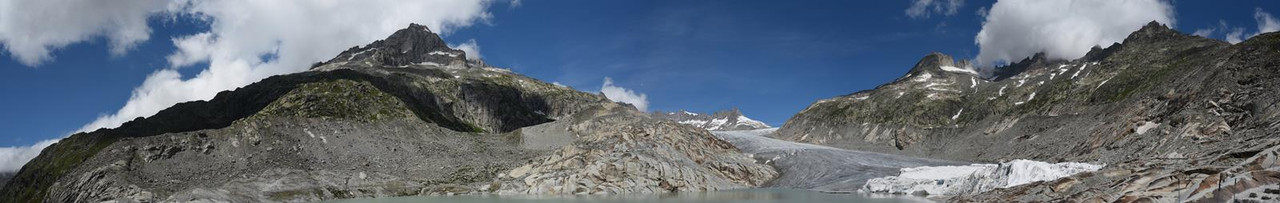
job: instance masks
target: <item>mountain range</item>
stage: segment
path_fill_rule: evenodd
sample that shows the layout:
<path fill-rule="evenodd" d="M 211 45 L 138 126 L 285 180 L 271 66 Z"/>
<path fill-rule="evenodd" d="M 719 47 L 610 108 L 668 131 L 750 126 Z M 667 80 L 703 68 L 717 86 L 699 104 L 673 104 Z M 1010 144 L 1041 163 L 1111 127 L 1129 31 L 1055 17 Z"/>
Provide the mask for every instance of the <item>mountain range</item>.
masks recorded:
<path fill-rule="evenodd" d="M 1002 162 L 1017 159 L 1102 163 L 1107 168 L 1062 179 L 949 199 L 953 201 L 993 202 L 1018 201 L 1073 202 L 1112 201 L 1224 201 L 1258 199 L 1261 190 L 1280 184 L 1280 169 L 1270 165 L 1276 161 L 1280 130 L 1280 46 L 1280 33 L 1266 33 L 1236 44 L 1181 33 L 1153 21 L 1120 42 L 1104 48 L 1096 47 L 1080 59 L 1050 60 L 1042 53 L 1001 68 L 991 76 L 980 75 L 944 54 L 934 53 L 923 58 L 904 76 L 873 89 L 817 101 L 788 120 L 775 136 L 781 139 L 858 150 L 972 162 Z"/>
<path fill-rule="evenodd" d="M 750 130 L 770 128 L 772 127 L 761 121 L 754 120 L 743 115 L 738 108 L 734 108 L 727 110 L 719 111 L 709 114 L 691 112 L 683 110 L 672 112 L 667 112 L 655 111 L 649 115 L 654 118 L 665 119 L 675 121 L 679 123 L 696 127 L 712 131 L 723 131 Z"/>
<path fill-rule="evenodd" d="M 611 102 L 605 97 L 547 83 L 486 64 L 448 46 L 424 25 L 410 25 L 385 39 L 345 51 L 330 60 L 315 64 L 310 71 L 274 76 L 235 90 L 222 92 L 210 100 L 181 103 L 146 118 L 138 118 L 117 128 L 75 134 L 49 147 L 17 173 L 0 191 L 0 200 L 7 202 L 96 202 L 110 200 L 129 202 L 190 201 L 235 202 L 293 202 L 353 198 L 443 194 L 604 194 L 718 190 L 756 187 L 778 175 L 774 169 L 738 152 L 736 148 L 705 130 L 650 117 L 629 105 Z"/>
<path fill-rule="evenodd" d="M 984 73 L 943 53 L 929 53 L 899 78 L 874 88 L 814 102 L 777 129 L 744 116 L 737 108 L 709 114 L 689 112 L 645 112 L 598 95 L 540 81 L 468 57 L 466 52 L 451 48 L 431 29 L 415 24 L 368 45 L 351 48 L 302 72 L 271 77 L 203 101 L 186 102 L 115 128 L 75 134 L 47 148 L 5 183 L 0 196 L 5 202 L 147 202 L 172 201 L 287 202 L 394 196 L 470 194 L 611 194 L 710 191 L 770 186 L 796 188 L 852 188 L 868 178 L 850 168 L 886 175 L 901 167 L 950 164 L 1006 162 L 1019 159 L 1095 163 L 1105 167 L 1061 178 L 944 197 L 953 202 L 1063 202 L 1268 201 L 1280 196 L 1280 93 L 1280 33 L 1264 33 L 1237 44 L 1184 34 L 1153 21 L 1114 45 L 1096 47 L 1079 59 L 1049 59 L 1042 53 Z M 852 160 L 856 157 L 879 157 L 871 160 Z"/>

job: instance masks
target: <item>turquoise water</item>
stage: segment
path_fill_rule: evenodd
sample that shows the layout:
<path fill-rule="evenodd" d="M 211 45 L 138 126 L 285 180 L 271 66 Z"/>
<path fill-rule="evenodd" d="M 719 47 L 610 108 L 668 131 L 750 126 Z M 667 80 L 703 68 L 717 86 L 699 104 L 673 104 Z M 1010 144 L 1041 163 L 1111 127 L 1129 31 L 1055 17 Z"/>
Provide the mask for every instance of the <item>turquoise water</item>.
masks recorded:
<path fill-rule="evenodd" d="M 605 196 L 593 195 L 571 196 L 498 196 L 494 195 L 474 196 L 434 196 L 357 199 L 330 201 L 332 203 L 427 203 L 446 202 L 469 203 L 548 203 L 571 202 L 612 203 L 663 203 L 686 202 L 711 203 L 791 203 L 796 202 L 819 203 L 848 203 L 855 202 L 878 203 L 919 202 L 929 202 L 929 200 L 917 197 L 905 196 L 895 196 L 873 197 L 860 194 L 834 194 L 803 190 L 775 189 L 747 189 L 712 192 L 647 195 L 623 195 Z"/>

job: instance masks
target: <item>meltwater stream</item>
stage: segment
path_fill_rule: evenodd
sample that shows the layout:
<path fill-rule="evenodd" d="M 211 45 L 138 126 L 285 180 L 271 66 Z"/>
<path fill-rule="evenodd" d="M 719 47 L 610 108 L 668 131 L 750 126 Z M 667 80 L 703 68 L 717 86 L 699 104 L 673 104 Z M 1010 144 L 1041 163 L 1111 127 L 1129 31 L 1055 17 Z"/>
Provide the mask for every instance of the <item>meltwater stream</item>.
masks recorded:
<path fill-rule="evenodd" d="M 852 192 L 862 188 L 868 179 L 898 175 L 901 168 L 948 165 L 964 165 L 969 163 L 885 154 L 879 153 L 848 150 L 830 147 L 785 141 L 766 137 L 778 128 L 765 129 L 741 131 L 712 131 L 715 135 L 733 144 L 746 153 L 759 160 L 765 161 L 779 169 L 780 176 L 766 186 L 774 188 L 800 189 L 835 192 Z"/>

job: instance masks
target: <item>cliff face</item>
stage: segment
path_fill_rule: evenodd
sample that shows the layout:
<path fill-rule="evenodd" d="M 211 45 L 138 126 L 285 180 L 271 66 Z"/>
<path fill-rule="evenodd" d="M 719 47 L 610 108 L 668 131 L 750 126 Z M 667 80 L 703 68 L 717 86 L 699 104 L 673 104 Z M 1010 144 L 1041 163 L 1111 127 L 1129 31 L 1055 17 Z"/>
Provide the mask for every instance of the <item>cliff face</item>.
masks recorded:
<path fill-rule="evenodd" d="M 1000 69 L 986 80 L 951 62 L 945 55 L 933 54 L 923 59 L 906 76 L 876 88 L 816 102 L 790 119 L 778 132 L 781 139 L 852 149 L 975 162 L 998 162 L 1016 159 L 1104 163 L 1109 166 L 1088 179 L 1041 188 L 1045 190 L 1015 189 L 1001 193 L 1004 199 L 981 195 L 968 200 L 985 201 L 1049 201 L 1094 199 L 1105 201 L 1146 198 L 1175 200 L 1179 190 L 1161 187 L 1179 184 L 1204 183 L 1205 177 L 1225 178 L 1253 174 L 1249 184 L 1274 185 L 1270 175 L 1275 168 L 1248 168 L 1228 174 L 1221 170 L 1264 155 L 1264 150 L 1276 145 L 1280 126 L 1280 73 L 1280 33 L 1268 33 L 1235 45 L 1180 33 L 1153 22 L 1132 34 L 1123 42 L 1104 49 L 1096 48 L 1083 58 L 1063 61 L 1048 60 L 1038 55 Z M 1237 189 L 1199 190 L 1195 192 L 1233 194 L 1257 186 L 1237 182 Z M 1150 167 L 1162 168 L 1165 172 L 1143 171 L 1141 176 L 1117 175 L 1136 173 Z M 1107 186 L 1122 183 L 1143 185 L 1117 190 Z M 1173 182 L 1149 181 L 1160 178 L 1183 178 Z"/>
<path fill-rule="evenodd" d="M 584 164 L 655 164 L 649 160 L 686 160 L 662 165 L 683 173 L 615 173 L 584 188 L 593 193 L 700 191 L 754 186 L 777 175 L 768 165 L 758 164 L 716 138 L 694 128 L 652 118 L 599 96 L 547 83 L 465 58 L 465 53 L 449 48 L 425 27 L 413 25 L 369 46 L 353 48 L 326 62 L 316 64 L 311 71 L 271 77 L 233 91 L 222 92 L 212 100 L 181 103 L 148 118 L 140 118 L 116 128 L 76 134 L 44 150 L 0 190 L 0 199 L 17 202 L 175 201 L 207 200 L 240 202 L 309 201 L 346 198 L 517 191 L 503 186 L 513 182 L 505 175 L 522 166 L 568 157 L 582 150 L 613 157 L 578 161 Z M 574 194 L 581 190 L 518 190 L 524 193 Z M 646 133 L 621 135 L 605 129 L 641 130 Z M 559 173 L 584 174 L 584 168 L 562 168 Z M 648 139 L 629 139 L 633 136 L 652 136 Z M 612 120 L 604 118 L 623 117 L 628 119 Z"/>

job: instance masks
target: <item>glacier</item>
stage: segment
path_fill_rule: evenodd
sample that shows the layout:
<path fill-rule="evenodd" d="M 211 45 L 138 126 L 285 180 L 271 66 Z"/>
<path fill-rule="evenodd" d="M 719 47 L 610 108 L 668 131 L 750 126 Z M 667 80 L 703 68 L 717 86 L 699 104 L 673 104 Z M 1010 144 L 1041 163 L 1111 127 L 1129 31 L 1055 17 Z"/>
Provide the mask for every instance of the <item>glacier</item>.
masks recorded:
<path fill-rule="evenodd" d="M 998 164 L 978 164 L 951 166 L 932 166 L 908 168 L 902 168 L 899 175 L 876 178 L 868 180 L 862 190 L 866 192 L 877 193 L 930 195 L 947 195 L 974 194 L 1000 188 L 1007 188 L 1029 183 L 1040 181 L 1054 180 L 1079 173 L 1096 171 L 1105 166 L 1085 163 L 1070 162 L 1052 163 L 1020 159 Z"/>

